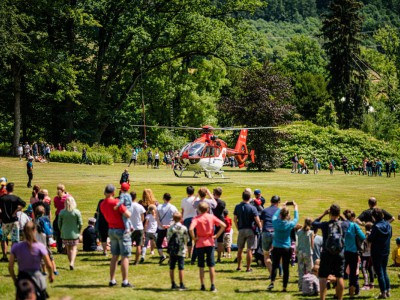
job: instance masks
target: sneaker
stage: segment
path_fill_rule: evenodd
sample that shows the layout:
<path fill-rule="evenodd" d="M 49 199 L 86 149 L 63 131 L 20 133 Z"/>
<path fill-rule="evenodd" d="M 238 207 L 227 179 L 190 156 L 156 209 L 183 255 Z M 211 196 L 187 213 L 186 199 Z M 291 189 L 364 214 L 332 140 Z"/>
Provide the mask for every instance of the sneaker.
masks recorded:
<path fill-rule="evenodd" d="M 387 298 L 386 294 L 381 294 L 383 293 L 379 294 L 376 298 L 375 296 L 375 299 L 387 299 Z"/>
<path fill-rule="evenodd" d="M 59 273 L 56 269 L 53 273 L 55 274 L 53 275 L 59 275 Z"/>
<path fill-rule="evenodd" d="M 125 284 L 123 283 L 122 282 L 121 287 L 126 288 L 133 288 L 134 286 L 130 283 L 129 282 Z"/>
<path fill-rule="evenodd" d="M 360 289 L 363 290 L 370 290 L 370 286 L 369 285 L 365 285 Z"/>
<path fill-rule="evenodd" d="M 251 268 L 249 269 L 247 269 L 246 272 L 253 272 L 253 269 Z"/>
<path fill-rule="evenodd" d="M 141 257 L 139 263 L 144 263 L 145 260 L 144 257 Z"/>
<path fill-rule="evenodd" d="M 175 283 L 175 282 L 171 284 L 171 289 L 177 289 L 178 287 Z"/>
<path fill-rule="evenodd" d="M 217 292 L 217 290 L 213 284 L 210 289 L 211 292 Z"/>
<path fill-rule="evenodd" d="M 70 270 L 73 271 L 74 270 L 74 266 L 72 265 L 70 265 Z"/>
<path fill-rule="evenodd" d="M 180 284 L 179 289 L 180 291 L 184 291 L 187 290 L 187 289 L 184 284 Z"/>
<path fill-rule="evenodd" d="M 272 290 L 274 287 L 274 283 L 270 283 L 267 289 L 268 290 Z"/>
<path fill-rule="evenodd" d="M 369 287 L 370 289 L 374 289 L 374 284 L 370 284 Z"/>
<path fill-rule="evenodd" d="M 391 297 L 391 295 L 390 291 L 387 291 L 386 293 L 386 297 L 389 298 Z"/>
<path fill-rule="evenodd" d="M 153 255 L 154 255 L 154 251 L 151 251 L 150 254 Z"/>
<path fill-rule="evenodd" d="M 201 285 L 200 291 L 206 291 L 205 286 L 203 285 Z"/>
<path fill-rule="evenodd" d="M 109 283 L 109 287 L 113 287 L 114 286 L 118 284 L 115 282 L 110 281 Z"/>
<path fill-rule="evenodd" d="M 167 259 L 166 256 L 162 256 L 159 261 L 159 264 L 163 264 L 161 263 L 163 262 Z"/>
<path fill-rule="evenodd" d="M 2 257 L 0 260 L 2 262 L 8 262 L 8 258 L 6 257 Z"/>

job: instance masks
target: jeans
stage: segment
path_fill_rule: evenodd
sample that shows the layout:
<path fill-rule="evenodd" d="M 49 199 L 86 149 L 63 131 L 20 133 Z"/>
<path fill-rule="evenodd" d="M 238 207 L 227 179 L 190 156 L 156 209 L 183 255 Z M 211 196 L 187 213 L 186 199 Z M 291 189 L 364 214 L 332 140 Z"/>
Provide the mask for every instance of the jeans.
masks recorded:
<path fill-rule="evenodd" d="M 390 290 L 390 283 L 389 278 L 387 273 L 388 255 L 384 255 L 376 254 L 375 255 L 371 255 L 372 259 L 373 266 L 378 279 L 379 285 L 381 292 L 381 293 L 385 293 L 386 291 Z"/>
<path fill-rule="evenodd" d="M 350 288 L 352 286 L 356 287 L 358 284 L 358 278 L 356 274 L 357 273 L 358 263 L 358 253 L 348 252 L 347 251 L 344 253 L 345 257 L 345 270 L 349 265 L 349 271 L 350 269 L 349 276 L 349 284 Z"/>
<path fill-rule="evenodd" d="M 275 247 L 272 251 L 272 267 L 271 282 L 274 282 L 276 278 L 276 271 L 279 267 L 280 263 L 281 258 L 282 259 L 283 271 L 283 288 L 286 288 L 288 283 L 289 277 L 289 264 L 291 256 L 291 252 L 290 248 L 277 248 Z"/>

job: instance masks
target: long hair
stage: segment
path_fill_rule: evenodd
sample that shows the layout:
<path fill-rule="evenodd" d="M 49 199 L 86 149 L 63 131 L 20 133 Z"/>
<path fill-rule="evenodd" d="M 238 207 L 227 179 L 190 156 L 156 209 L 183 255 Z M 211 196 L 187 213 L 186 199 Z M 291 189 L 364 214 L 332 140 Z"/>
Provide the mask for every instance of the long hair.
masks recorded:
<path fill-rule="evenodd" d="M 76 208 L 77 207 L 75 199 L 71 196 L 68 196 L 65 201 L 65 209 L 66 211 L 70 211 L 70 212 Z"/>
<path fill-rule="evenodd" d="M 287 219 L 289 214 L 289 210 L 285 207 L 283 207 L 280 212 L 280 216 L 281 220 L 285 220 Z"/>
<path fill-rule="evenodd" d="M 148 207 L 150 205 L 155 205 L 156 201 L 155 197 L 151 189 L 144 189 L 142 197 L 142 202 L 143 206 Z"/>
<path fill-rule="evenodd" d="M 36 231 L 36 227 L 34 223 L 32 221 L 28 221 L 30 222 L 27 222 L 23 230 L 24 234 L 25 241 L 26 241 L 31 251 L 32 247 L 33 243 L 37 242 L 35 235 Z"/>
<path fill-rule="evenodd" d="M 308 217 L 308 219 L 307 217 L 304 221 L 303 231 L 306 232 L 307 232 L 311 229 L 312 219 Z"/>

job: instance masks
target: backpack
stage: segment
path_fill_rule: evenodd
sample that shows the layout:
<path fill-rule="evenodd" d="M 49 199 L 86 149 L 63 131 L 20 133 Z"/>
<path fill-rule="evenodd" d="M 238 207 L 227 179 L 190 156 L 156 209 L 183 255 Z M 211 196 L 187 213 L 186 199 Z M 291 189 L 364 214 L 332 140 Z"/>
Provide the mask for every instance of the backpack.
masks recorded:
<path fill-rule="evenodd" d="M 341 226 L 342 222 L 340 221 L 336 221 L 331 223 L 330 222 L 328 229 L 328 237 L 325 243 L 325 250 L 329 253 L 333 255 L 337 255 L 337 254 L 341 253 L 344 247 L 344 242 L 343 231 Z"/>
<path fill-rule="evenodd" d="M 43 233 L 47 236 L 52 236 L 53 234 L 53 229 L 51 225 L 51 223 L 48 217 L 46 216 L 40 216 L 35 222 L 37 226 L 37 229 L 39 233 Z"/>
<path fill-rule="evenodd" d="M 357 249 L 357 252 L 361 254 L 365 252 L 367 246 L 366 242 L 366 238 L 365 240 L 362 240 L 357 234 L 356 227 L 357 226 L 353 225 L 355 237 L 355 241 Z"/>
<path fill-rule="evenodd" d="M 167 251 L 168 254 L 171 255 L 177 256 L 180 250 L 180 246 L 178 234 L 175 231 L 171 237 L 168 242 Z"/>

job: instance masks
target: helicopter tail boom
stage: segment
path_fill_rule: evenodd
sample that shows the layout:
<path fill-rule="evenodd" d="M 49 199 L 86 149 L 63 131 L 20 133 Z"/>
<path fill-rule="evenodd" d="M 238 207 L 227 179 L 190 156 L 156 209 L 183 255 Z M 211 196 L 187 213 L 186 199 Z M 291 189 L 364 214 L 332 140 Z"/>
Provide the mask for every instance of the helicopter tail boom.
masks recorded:
<path fill-rule="evenodd" d="M 239 137 L 237 141 L 236 145 L 234 149 L 236 153 L 235 156 L 236 160 L 238 161 L 239 165 L 240 168 L 244 167 L 244 163 L 246 160 L 248 156 L 247 141 L 247 136 L 248 130 L 246 129 L 242 129 L 240 132 Z"/>

